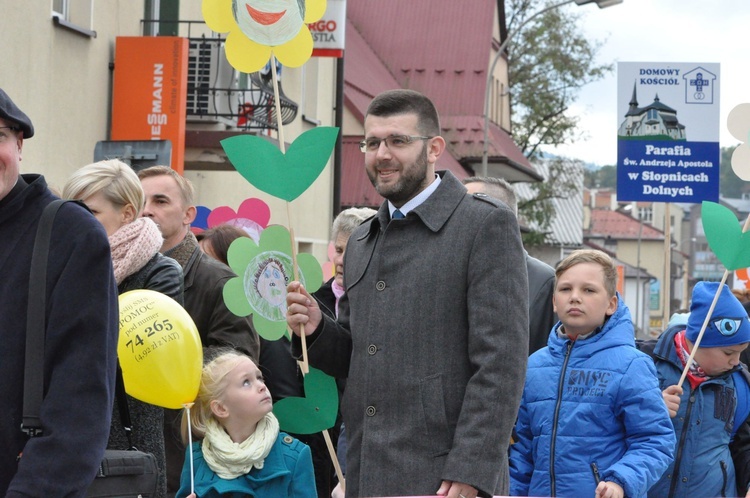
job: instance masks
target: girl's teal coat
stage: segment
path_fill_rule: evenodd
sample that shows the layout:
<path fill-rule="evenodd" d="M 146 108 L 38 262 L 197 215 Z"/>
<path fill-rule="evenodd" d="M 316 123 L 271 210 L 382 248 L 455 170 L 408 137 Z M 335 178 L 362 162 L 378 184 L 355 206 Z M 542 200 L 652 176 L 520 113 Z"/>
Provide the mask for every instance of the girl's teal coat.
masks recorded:
<path fill-rule="evenodd" d="M 201 441 L 192 444 L 192 455 L 195 472 L 195 492 L 199 498 L 227 497 L 286 498 L 317 498 L 311 451 L 307 445 L 281 432 L 265 461 L 262 469 L 253 468 L 248 474 L 229 480 L 221 478 L 209 468 L 204 459 Z M 187 450 L 177 498 L 184 498 L 190 494 L 190 451 Z"/>

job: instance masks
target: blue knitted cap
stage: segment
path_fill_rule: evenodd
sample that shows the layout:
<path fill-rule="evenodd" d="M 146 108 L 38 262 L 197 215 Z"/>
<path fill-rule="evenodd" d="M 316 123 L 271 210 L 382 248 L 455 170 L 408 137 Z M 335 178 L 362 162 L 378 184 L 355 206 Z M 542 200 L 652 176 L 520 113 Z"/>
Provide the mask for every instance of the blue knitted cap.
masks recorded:
<path fill-rule="evenodd" d="M 727 285 L 722 285 L 721 293 L 719 297 L 700 343 L 698 347 L 717 347 L 737 345 L 750 342 L 750 321 L 747 313 L 742 305 L 732 293 Z M 702 282 L 697 283 L 693 290 L 690 315 L 688 320 L 686 336 L 694 344 L 699 333 L 719 286 L 718 282 Z"/>

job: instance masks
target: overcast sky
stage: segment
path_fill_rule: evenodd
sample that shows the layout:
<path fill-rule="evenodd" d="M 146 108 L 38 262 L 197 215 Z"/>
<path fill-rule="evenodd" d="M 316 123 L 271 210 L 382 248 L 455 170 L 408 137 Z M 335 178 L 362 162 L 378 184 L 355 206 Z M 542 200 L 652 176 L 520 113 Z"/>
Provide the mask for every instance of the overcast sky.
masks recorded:
<path fill-rule="evenodd" d="M 750 0 L 624 0 L 622 4 L 599 10 L 594 4 L 579 6 L 573 5 L 562 7 L 583 12 L 582 27 L 586 35 L 604 42 L 598 58 L 600 63 L 617 62 L 675 62 L 720 63 L 721 119 L 720 143 L 722 147 L 737 145 L 738 141 L 726 131 L 726 118 L 731 109 L 741 103 L 750 102 Z M 622 119 L 617 110 L 617 70 L 603 80 L 584 87 L 572 109 L 580 118 L 580 128 L 589 137 L 572 145 L 556 148 L 547 148 L 546 151 L 600 165 L 614 165 L 617 160 L 617 129 Z"/>

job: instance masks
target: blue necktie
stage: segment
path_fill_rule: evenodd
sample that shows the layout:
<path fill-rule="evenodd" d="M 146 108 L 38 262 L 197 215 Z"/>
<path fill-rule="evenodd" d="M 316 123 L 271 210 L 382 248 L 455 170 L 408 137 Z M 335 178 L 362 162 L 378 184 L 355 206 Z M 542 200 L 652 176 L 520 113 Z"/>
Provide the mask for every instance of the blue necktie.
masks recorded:
<path fill-rule="evenodd" d="M 400 210 L 396 209 L 393 213 L 392 215 L 392 219 L 401 219 L 405 218 L 405 216 Z"/>

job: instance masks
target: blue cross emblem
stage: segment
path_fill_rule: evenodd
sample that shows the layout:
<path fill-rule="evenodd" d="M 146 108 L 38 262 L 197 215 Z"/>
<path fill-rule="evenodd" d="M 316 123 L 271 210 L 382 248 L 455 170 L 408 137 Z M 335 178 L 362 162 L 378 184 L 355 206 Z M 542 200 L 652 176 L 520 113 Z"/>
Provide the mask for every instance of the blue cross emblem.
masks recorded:
<path fill-rule="evenodd" d="M 703 73 L 698 72 L 695 79 L 689 80 L 689 86 L 695 86 L 697 92 L 702 92 L 704 86 L 709 86 L 709 80 L 703 79 Z"/>

